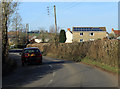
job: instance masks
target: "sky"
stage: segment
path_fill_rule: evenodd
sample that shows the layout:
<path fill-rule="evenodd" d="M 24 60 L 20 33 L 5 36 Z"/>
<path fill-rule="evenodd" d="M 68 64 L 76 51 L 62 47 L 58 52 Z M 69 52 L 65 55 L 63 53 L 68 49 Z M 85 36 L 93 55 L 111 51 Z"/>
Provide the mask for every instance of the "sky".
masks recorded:
<path fill-rule="evenodd" d="M 106 27 L 107 32 L 109 32 L 110 33 L 112 28 L 115 28 L 113 29 L 118 30 L 118 2 L 21 2 L 19 6 L 19 10 L 18 11 L 20 14 L 22 18 L 22 23 L 24 24 L 28 23 L 30 31 L 34 30 L 38 30 L 40 28 L 44 28 L 49 31 L 50 26 L 52 26 L 55 24 L 54 13 L 54 5 L 56 6 L 56 10 L 57 26 L 61 28 L 62 29 L 67 30 L 67 28 L 71 28 L 76 26 L 79 27 Z M 48 16 L 48 12 L 47 7 L 49 7 L 49 14 Z"/>

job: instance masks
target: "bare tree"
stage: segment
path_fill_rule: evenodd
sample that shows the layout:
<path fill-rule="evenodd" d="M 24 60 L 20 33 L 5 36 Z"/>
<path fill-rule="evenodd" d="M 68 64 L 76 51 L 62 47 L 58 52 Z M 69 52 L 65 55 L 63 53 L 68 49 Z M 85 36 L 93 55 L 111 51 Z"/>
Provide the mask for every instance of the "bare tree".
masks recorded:
<path fill-rule="evenodd" d="M 55 29 L 54 25 L 53 25 L 49 27 L 49 33 L 55 33 Z"/>
<path fill-rule="evenodd" d="M 17 2 L 1 2 L 2 8 L 2 53 L 3 53 L 2 57 L 3 59 L 7 59 L 8 55 L 8 33 L 7 35 L 8 30 L 8 26 L 10 22 L 10 18 L 11 16 L 14 12 L 15 11 L 18 4 Z M 3 61 L 4 63 L 4 60 Z"/>
<path fill-rule="evenodd" d="M 57 30 L 57 34 L 55 34 L 55 26 L 53 24 L 51 27 L 50 25 L 49 32 L 50 34 L 51 32 L 51 41 L 49 42 L 58 42 L 59 36 L 58 37 L 60 28 L 58 25 Z"/>
<path fill-rule="evenodd" d="M 57 29 L 57 33 L 60 33 L 60 29 L 61 29 L 58 25 Z"/>
<path fill-rule="evenodd" d="M 42 28 L 39 28 L 39 32 L 41 33 L 45 33 L 46 31 L 44 27 L 40 27 Z"/>
<path fill-rule="evenodd" d="M 49 32 L 51 33 L 55 33 L 55 26 L 53 25 L 52 24 L 49 28 Z M 57 28 L 57 33 L 59 33 L 60 29 L 59 25 Z"/>
<path fill-rule="evenodd" d="M 26 39 L 29 39 L 27 38 L 26 37 L 26 29 L 24 25 L 22 24 L 20 24 L 19 27 L 18 32 L 19 30 L 19 35 L 18 33 L 19 37 L 18 36 L 19 39 L 18 44 L 22 46 L 24 46 L 26 43 Z"/>
<path fill-rule="evenodd" d="M 41 28 L 39 28 L 40 33 L 40 37 L 42 40 L 42 42 L 45 42 L 45 39 L 48 38 L 49 34 L 48 36 L 48 31 L 44 29 L 46 28 L 43 27 Z"/>
<path fill-rule="evenodd" d="M 22 19 L 18 12 L 16 11 L 12 20 L 12 30 L 13 28 L 16 33 L 16 42 L 17 40 L 16 45 L 20 44 L 19 43 L 20 38 L 20 34 L 22 27 L 22 22 L 21 24 Z"/>

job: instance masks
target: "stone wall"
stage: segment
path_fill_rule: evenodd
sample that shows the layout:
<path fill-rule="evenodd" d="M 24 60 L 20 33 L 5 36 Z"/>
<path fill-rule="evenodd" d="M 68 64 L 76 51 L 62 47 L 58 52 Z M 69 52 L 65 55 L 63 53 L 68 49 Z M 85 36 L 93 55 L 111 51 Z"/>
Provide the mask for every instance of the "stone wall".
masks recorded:
<path fill-rule="evenodd" d="M 77 43 L 79 42 L 69 43 L 47 43 L 33 44 L 29 44 L 28 47 L 39 47 L 40 50 L 43 51 L 44 55 L 48 56 L 51 55 L 52 55 L 58 58 L 62 58 L 70 60 L 79 61 L 86 57 L 87 57 L 91 60 L 103 63 L 107 65 L 109 65 L 113 67 L 117 67 L 118 65 L 118 54 L 119 54 L 118 50 L 119 44 L 118 46 L 119 41 L 117 40 L 98 40 L 91 42 L 92 41 Z"/>

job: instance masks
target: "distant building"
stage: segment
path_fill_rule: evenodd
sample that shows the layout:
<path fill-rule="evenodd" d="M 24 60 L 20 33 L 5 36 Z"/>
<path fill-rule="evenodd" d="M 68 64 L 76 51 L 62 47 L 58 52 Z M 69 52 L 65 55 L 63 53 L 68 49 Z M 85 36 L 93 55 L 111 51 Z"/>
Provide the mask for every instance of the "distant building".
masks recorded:
<path fill-rule="evenodd" d="M 35 39 L 36 44 L 37 43 L 41 43 L 42 41 L 42 39 Z"/>
<path fill-rule="evenodd" d="M 120 36 L 116 38 L 116 39 L 120 40 Z"/>
<path fill-rule="evenodd" d="M 35 42 L 38 43 L 42 43 L 43 41 L 42 39 L 35 39 Z M 45 38 L 44 40 L 44 42 L 49 42 L 49 38 Z"/>
<path fill-rule="evenodd" d="M 16 36 L 17 33 L 14 31 L 10 31 L 12 32 L 8 32 L 8 41 L 9 45 L 15 44 Z"/>
<path fill-rule="evenodd" d="M 70 28 L 68 28 L 66 34 L 66 42 L 64 43 L 72 43 L 73 38 L 73 34 L 71 30 L 70 32 Z"/>
<path fill-rule="evenodd" d="M 116 36 L 120 36 L 120 30 L 115 30 L 112 28 L 111 34 L 112 33 Z"/>
<path fill-rule="evenodd" d="M 37 36 L 30 36 L 29 39 L 29 41 L 31 41 L 37 38 Z"/>
<path fill-rule="evenodd" d="M 106 28 L 104 27 L 73 27 L 73 32 L 72 30 L 73 36 L 73 42 L 76 42 L 74 41 L 78 42 L 91 41 L 93 41 L 97 39 L 102 39 L 107 36 L 106 32 Z"/>
<path fill-rule="evenodd" d="M 49 42 L 50 39 L 49 38 L 45 38 L 44 42 L 45 40 L 45 42 Z"/>

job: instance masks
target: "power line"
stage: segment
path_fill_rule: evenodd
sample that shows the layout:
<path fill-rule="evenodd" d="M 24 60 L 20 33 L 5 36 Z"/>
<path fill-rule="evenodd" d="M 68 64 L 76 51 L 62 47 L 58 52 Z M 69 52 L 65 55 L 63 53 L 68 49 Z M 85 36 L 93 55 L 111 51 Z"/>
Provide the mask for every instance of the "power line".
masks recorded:
<path fill-rule="evenodd" d="M 79 5 L 79 2 L 74 2 L 76 3 L 71 2 L 70 3 L 62 6 L 61 8 L 67 9 L 71 10 L 70 9 L 75 7 Z"/>

